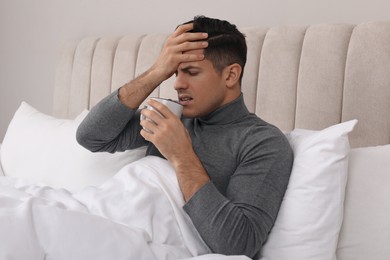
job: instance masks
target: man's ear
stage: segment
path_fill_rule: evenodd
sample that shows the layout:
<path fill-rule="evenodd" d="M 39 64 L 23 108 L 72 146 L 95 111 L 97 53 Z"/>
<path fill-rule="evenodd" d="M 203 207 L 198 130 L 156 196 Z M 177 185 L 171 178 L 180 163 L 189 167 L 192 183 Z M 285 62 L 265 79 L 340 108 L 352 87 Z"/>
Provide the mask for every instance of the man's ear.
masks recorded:
<path fill-rule="evenodd" d="M 240 77 L 242 72 L 242 70 L 241 66 L 237 63 L 234 63 L 228 66 L 224 69 L 224 73 L 226 81 L 226 85 L 229 87 L 236 86 L 234 85 L 239 84 Z"/>

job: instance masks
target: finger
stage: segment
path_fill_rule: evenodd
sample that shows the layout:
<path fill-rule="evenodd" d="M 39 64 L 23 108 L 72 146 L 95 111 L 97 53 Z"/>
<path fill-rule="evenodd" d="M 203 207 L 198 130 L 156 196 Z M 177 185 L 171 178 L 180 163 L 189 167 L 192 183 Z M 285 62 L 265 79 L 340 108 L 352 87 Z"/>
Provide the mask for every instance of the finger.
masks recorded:
<path fill-rule="evenodd" d="M 193 23 L 189 23 L 187 24 L 183 24 L 178 26 L 173 34 L 174 35 L 179 35 L 191 30 L 194 28 L 194 24 Z"/>
<path fill-rule="evenodd" d="M 180 42 L 192 41 L 198 41 L 205 40 L 208 38 L 208 34 L 204 32 L 188 32 L 177 36 L 176 39 L 176 40 Z"/>
<path fill-rule="evenodd" d="M 184 42 L 178 45 L 177 46 L 177 51 L 185 52 L 188 51 L 195 50 L 204 49 L 208 47 L 208 42 L 206 41 L 190 42 L 186 41 L 188 42 Z"/>
<path fill-rule="evenodd" d="M 145 118 L 140 121 L 140 125 L 142 126 L 143 130 L 149 133 L 148 138 L 150 140 L 152 135 L 154 135 L 158 130 L 159 123 L 156 123 L 156 121 L 164 119 L 154 111 L 151 111 L 149 110 L 144 112 L 146 113 L 144 114 Z"/>
<path fill-rule="evenodd" d="M 147 104 L 151 106 L 164 118 L 171 118 L 169 117 L 175 116 L 167 106 L 153 99 L 149 99 L 147 102 Z"/>
<path fill-rule="evenodd" d="M 141 129 L 140 134 L 146 141 L 151 141 L 151 136 L 152 138 L 153 133 L 147 130 L 143 129 Z"/>
<path fill-rule="evenodd" d="M 207 48 L 208 44 L 207 42 L 188 42 L 180 44 L 174 47 L 174 52 L 176 53 L 173 59 L 178 63 L 194 61 L 199 61 L 204 60 L 205 56 L 203 52 L 193 53 L 191 53 L 191 51 L 200 50 Z"/>
<path fill-rule="evenodd" d="M 182 54 L 179 60 L 180 63 L 182 63 L 195 62 L 204 60 L 205 56 L 202 54 Z"/>
<path fill-rule="evenodd" d="M 142 129 L 150 134 L 154 134 L 155 133 L 156 125 L 156 124 L 151 121 L 147 119 L 145 120 L 141 120 L 140 124 L 142 127 Z"/>
<path fill-rule="evenodd" d="M 175 32 L 171 35 L 171 38 L 175 39 L 179 42 L 192 41 L 197 41 L 208 38 L 208 34 L 205 32 L 187 32 L 193 29 L 193 24 L 186 24 L 178 27 Z"/>
<path fill-rule="evenodd" d="M 141 115 L 146 118 L 145 119 L 146 121 L 150 121 L 155 124 L 157 125 L 162 118 L 162 114 L 161 116 L 156 110 L 147 109 L 143 109 L 141 112 Z M 155 109 L 154 107 L 153 109 Z"/>

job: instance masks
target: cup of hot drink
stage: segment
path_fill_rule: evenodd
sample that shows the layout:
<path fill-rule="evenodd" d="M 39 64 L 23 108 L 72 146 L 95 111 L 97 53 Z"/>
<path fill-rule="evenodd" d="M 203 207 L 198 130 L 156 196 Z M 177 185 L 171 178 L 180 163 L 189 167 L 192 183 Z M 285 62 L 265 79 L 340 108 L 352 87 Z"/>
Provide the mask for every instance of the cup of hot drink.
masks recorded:
<path fill-rule="evenodd" d="M 163 104 L 169 108 L 171 112 L 177 116 L 179 118 L 181 118 L 183 107 L 182 105 L 181 105 L 176 101 L 169 99 L 153 97 L 152 99 Z M 152 106 L 148 105 L 146 105 L 145 108 L 147 109 L 156 111 L 159 114 Z M 142 119 L 140 120 L 144 120 L 147 118 L 141 114 L 140 118 Z M 146 129 L 145 129 L 145 130 L 149 131 Z"/>

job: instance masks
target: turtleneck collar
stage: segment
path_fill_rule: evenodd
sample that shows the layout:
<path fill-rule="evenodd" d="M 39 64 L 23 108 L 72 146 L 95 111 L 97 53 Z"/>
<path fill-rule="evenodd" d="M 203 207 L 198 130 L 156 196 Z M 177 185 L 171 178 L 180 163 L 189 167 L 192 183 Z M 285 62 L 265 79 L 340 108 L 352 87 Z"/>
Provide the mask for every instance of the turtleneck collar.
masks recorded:
<path fill-rule="evenodd" d="M 203 124 L 214 125 L 224 125 L 229 124 L 234 121 L 238 120 L 250 114 L 244 102 L 243 95 L 242 92 L 239 97 L 231 102 L 226 104 L 207 115 L 203 117 L 197 118 L 198 121 Z"/>

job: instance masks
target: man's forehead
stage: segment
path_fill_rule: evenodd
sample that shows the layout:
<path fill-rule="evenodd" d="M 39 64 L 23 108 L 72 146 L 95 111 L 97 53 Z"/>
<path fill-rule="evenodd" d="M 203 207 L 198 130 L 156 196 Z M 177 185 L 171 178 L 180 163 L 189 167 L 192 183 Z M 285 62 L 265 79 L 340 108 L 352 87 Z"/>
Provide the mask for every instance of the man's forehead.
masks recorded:
<path fill-rule="evenodd" d="M 179 65 L 178 70 L 185 70 L 197 68 L 199 69 L 203 67 L 202 65 L 202 61 L 198 62 L 184 62 L 180 64 Z"/>

